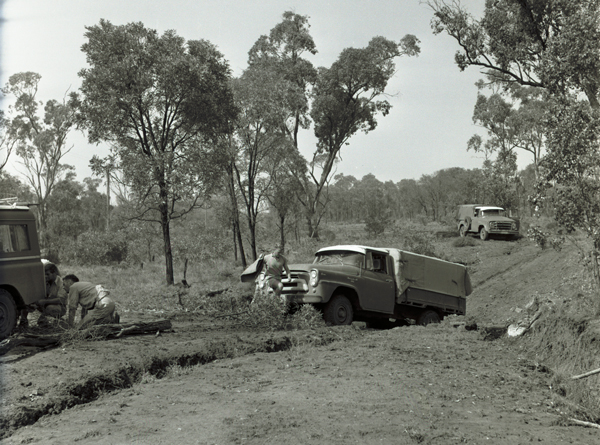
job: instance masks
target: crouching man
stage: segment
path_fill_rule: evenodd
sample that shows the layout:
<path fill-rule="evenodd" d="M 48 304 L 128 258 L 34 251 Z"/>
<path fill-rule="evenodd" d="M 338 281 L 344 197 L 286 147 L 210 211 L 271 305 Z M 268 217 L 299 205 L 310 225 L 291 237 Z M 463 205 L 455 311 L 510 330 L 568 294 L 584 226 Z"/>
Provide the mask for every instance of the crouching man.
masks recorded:
<path fill-rule="evenodd" d="M 68 309 L 67 318 L 69 326 L 73 326 L 76 312 L 79 305 L 82 307 L 81 314 L 81 320 L 76 329 L 85 329 L 94 325 L 119 323 L 119 316 L 115 309 L 115 304 L 109 296 L 109 292 L 104 289 L 101 285 L 95 285 L 89 282 L 80 282 L 77 276 L 71 274 L 65 276 L 63 280 L 65 291 L 68 292 Z"/>
<path fill-rule="evenodd" d="M 40 300 L 36 304 L 37 309 L 42 313 L 38 320 L 38 326 L 48 326 L 53 322 L 57 322 L 66 314 L 67 294 L 62 280 L 56 265 L 52 263 L 46 263 L 44 267 L 46 280 L 46 297 Z"/>

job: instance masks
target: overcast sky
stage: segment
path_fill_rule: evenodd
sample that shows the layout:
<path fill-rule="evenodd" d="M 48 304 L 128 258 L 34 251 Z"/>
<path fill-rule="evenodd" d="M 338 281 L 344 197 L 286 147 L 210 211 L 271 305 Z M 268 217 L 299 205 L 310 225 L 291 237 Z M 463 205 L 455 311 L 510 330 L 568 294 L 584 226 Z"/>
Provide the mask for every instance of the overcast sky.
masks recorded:
<path fill-rule="evenodd" d="M 417 0 L 102 0 L 4 0 L 2 4 L 1 65 L 0 84 L 4 85 L 11 74 L 26 71 L 38 72 L 42 77 L 38 95 L 39 100 L 62 99 L 67 92 L 77 90 L 80 84 L 77 72 L 87 64 L 80 49 L 84 41 L 85 26 L 96 25 L 102 17 L 117 25 L 138 21 L 160 32 L 171 29 L 186 40 L 205 39 L 216 45 L 229 62 L 236 77 L 247 67 L 247 53 L 256 40 L 280 22 L 283 11 L 290 10 L 309 17 L 310 30 L 319 53 L 310 59 L 317 66 L 330 66 L 345 47 L 365 47 L 371 38 L 379 35 L 398 41 L 406 34 L 414 34 L 421 42 L 421 55 L 397 59 L 397 73 L 388 86 L 389 100 L 393 107 L 389 115 L 378 119 L 379 125 L 373 133 L 355 135 L 341 151 L 342 160 L 337 166 L 337 172 L 361 178 L 370 172 L 383 181 L 421 177 L 449 167 L 481 168 L 482 159 L 466 149 L 467 140 L 476 132 L 483 134 L 471 119 L 477 92 L 475 82 L 483 76 L 474 68 L 461 73 L 454 63 L 455 41 L 446 35 L 433 35 L 430 26 L 432 10 Z M 73 132 L 69 142 L 74 147 L 65 160 L 76 167 L 79 182 L 92 174 L 87 164 L 94 154 L 105 156 L 107 147 L 88 145 L 84 134 Z M 311 128 L 300 136 L 301 152 L 309 158 L 316 141 Z M 477 16 L 483 11 L 484 0 L 461 0 Z M 526 165 L 532 161 L 521 154 L 520 166 Z M 8 170 L 14 174 L 19 166 L 12 162 Z M 5 99 L 3 109 L 9 104 Z"/>

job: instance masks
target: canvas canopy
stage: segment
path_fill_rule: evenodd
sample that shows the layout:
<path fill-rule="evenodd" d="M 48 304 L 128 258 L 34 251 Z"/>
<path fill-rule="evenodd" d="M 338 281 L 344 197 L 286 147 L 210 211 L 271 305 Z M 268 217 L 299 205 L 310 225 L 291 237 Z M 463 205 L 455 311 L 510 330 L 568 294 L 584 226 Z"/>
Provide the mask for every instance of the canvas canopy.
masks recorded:
<path fill-rule="evenodd" d="M 472 292 L 472 288 L 468 272 L 465 266 L 435 258 L 396 249 L 388 249 L 390 255 L 393 259 L 394 263 L 395 278 L 398 290 L 398 296 L 404 293 L 405 290 L 410 287 L 464 298 Z"/>

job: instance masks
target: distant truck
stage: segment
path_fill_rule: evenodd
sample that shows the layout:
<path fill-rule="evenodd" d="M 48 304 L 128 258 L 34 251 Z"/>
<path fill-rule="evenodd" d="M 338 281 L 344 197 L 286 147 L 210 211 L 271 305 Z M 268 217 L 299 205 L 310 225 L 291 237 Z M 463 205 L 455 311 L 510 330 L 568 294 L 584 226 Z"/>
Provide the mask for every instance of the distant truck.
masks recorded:
<path fill-rule="evenodd" d="M 519 222 L 507 216 L 505 210 L 501 207 L 472 204 L 458 206 L 457 213 L 457 224 L 460 237 L 464 237 L 470 234 L 475 234 L 485 241 L 492 235 L 500 235 L 511 238 L 516 238 L 519 234 Z"/>
<path fill-rule="evenodd" d="M 19 312 L 28 305 L 39 300 L 45 296 L 45 281 L 44 268 L 40 255 L 40 250 L 35 218 L 33 214 L 27 206 L 5 205 L 0 202 L 0 340 L 9 336 L 15 328 Z"/>
<path fill-rule="evenodd" d="M 385 327 L 413 320 L 422 325 L 438 322 L 450 314 L 464 315 L 466 311 L 466 296 L 473 292 L 466 266 L 393 248 L 378 248 L 355 245 L 340 245 L 319 249 L 312 264 L 290 264 L 291 281 L 284 280 L 282 297 L 288 305 L 312 304 L 321 309 L 326 322 L 331 325 L 347 325 L 355 321 L 365 321 L 371 327 Z M 257 286 L 267 287 L 259 276 Z"/>

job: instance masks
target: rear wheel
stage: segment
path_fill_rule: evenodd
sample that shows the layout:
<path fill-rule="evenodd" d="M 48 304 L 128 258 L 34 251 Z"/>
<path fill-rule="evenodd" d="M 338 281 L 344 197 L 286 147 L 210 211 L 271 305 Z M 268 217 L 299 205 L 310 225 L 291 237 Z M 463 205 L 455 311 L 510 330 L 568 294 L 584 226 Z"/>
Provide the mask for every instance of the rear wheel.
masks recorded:
<path fill-rule="evenodd" d="M 15 327 L 17 319 L 17 311 L 16 306 L 11 294 L 7 291 L 3 289 L 0 289 L 0 340 L 7 338 L 11 334 Z"/>
<path fill-rule="evenodd" d="M 461 225 L 459 229 L 459 236 L 461 237 L 465 237 L 467 232 L 466 226 L 465 225 Z"/>
<path fill-rule="evenodd" d="M 417 324 L 424 326 L 426 326 L 431 323 L 439 323 L 440 321 L 440 317 L 438 313 L 432 310 L 426 310 L 418 317 Z"/>
<path fill-rule="evenodd" d="M 346 296 L 337 294 L 339 295 L 334 295 L 324 308 L 324 319 L 328 325 L 350 325 L 353 320 L 353 310 L 352 305 Z"/>

